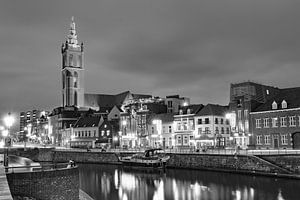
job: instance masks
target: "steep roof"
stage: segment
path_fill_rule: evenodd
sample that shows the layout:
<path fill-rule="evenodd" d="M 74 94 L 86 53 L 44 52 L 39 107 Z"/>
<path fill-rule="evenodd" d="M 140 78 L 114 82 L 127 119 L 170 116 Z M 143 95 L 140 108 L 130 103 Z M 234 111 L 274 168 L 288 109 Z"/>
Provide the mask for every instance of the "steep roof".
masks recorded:
<path fill-rule="evenodd" d="M 90 107 L 111 107 L 111 108 L 116 105 L 117 106 L 121 106 L 127 98 L 139 99 L 144 98 L 149 98 L 153 97 L 151 95 L 137 94 L 131 94 L 130 91 L 125 91 L 125 92 L 114 95 L 104 94 L 84 94 L 84 96 L 85 106 Z"/>
<path fill-rule="evenodd" d="M 228 106 L 224 106 L 215 104 L 207 104 L 204 108 L 200 110 L 200 112 L 196 115 L 199 116 L 206 116 L 210 115 L 219 116 L 223 116 L 226 112 L 228 110 Z"/>
<path fill-rule="evenodd" d="M 101 116 L 83 116 L 81 117 L 80 117 L 74 125 L 75 128 L 80 127 L 96 127 L 98 126 L 101 119 Z"/>
<path fill-rule="evenodd" d="M 278 109 L 282 109 L 281 104 L 284 99 L 287 103 L 287 109 L 295 108 L 299 108 L 300 106 L 300 87 L 296 87 L 294 88 L 290 88 L 280 89 L 280 92 L 275 96 L 271 99 L 269 100 L 265 103 L 260 106 L 259 106 L 253 111 L 256 112 L 267 111 L 272 110 L 272 103 L 275 101 L 277 103 Z"/>
<path fill-rule="evenodd" d="M 148 121 L 150 124 L 152 121 L 153 120 L 158 119 L 162 121 L 163 123 L 172 122 L 173 122 L 174 118 L 174 114 L 172 113 L 163 113 L 161 114 L 153 114 L 149 116 Z"/>
<path fill-rule="evenodd" d="M 183 114 L 187 114 L 188 109 L 190 109 L 190 114 L 196 114 L 204 107 L 203 104 L 191 104 L 187 106 L 184 106 L 180 107 L 180 110 L 184 111 L 183 112 Z"/>

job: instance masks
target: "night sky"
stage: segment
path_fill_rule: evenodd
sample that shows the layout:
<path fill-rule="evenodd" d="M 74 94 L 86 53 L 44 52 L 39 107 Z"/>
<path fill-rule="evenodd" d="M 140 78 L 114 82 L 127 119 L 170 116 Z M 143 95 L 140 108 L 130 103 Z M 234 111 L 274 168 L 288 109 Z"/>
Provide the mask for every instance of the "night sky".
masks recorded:
<path fill-rule="evenodd" d="M 0 12 L 0 112 L 1 116 L 10 111 L 18 117 L 20 110 L 43 109 L 51 110 L 61 104 L 61 44 L 66 40 L 72 15 L 74 16 L 79 41 L 85 44 L 85 92 L 114 94 L 129 90 L 134 93 L 150 94 L 163 97 L 173 94 L 190 97 L 193 103 L 209 103 L 228 104 L 230 83 L 250 80 L 283 88 L 300 86 L 300 13 L 300 0 L 122 0 L 68 1 L 54 0 L 48 1 L 18 0 L 1 1 Z"/>

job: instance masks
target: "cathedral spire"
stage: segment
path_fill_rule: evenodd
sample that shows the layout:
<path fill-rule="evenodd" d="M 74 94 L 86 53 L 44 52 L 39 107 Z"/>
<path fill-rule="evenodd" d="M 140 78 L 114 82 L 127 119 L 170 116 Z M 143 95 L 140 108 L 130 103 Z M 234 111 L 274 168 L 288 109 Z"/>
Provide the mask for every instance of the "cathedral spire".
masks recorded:
<path fill-rule="evenodd" d="M 68 45 L 74 47 L 74 48 L 78 47 L 78 44 L 76 30 L 76 26 L 74 20 L 74 16 L 72 16 L 71 20 L 69 33 L 67 37 L 67 41 Z"/>

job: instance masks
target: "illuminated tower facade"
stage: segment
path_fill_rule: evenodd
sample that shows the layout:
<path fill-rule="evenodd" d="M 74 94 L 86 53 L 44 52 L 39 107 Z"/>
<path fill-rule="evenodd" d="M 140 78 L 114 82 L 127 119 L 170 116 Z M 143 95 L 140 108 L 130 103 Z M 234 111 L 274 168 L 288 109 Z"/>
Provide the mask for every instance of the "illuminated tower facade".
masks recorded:
<path fill-rule="evenodd" d="M 69 106 L 84 107 L 84 64 L 83 59 L 84 61 L 83 42 L 79 45 L 78 43 L 75 24 L 73 16 L 72 21 L 70 25 L 70 29 L 67 38 L 66 42 L 62 46 L 61 50 L 62 56 L 62 106 Z"/>

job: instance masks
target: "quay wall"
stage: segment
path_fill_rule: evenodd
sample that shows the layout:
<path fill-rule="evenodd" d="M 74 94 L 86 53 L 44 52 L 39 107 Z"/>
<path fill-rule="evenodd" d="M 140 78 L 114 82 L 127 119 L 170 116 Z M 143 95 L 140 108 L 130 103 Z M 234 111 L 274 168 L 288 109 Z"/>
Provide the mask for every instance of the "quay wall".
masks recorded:
<path fill-rule="evenodd" d="M 52 170 L 42 171 L 25 172 L 19 173 L 8 173 L 7 178 L 12 196 L 17 199 L 22 198 L 50 200 L 79 200 L 79 176 L 78 167 L 74 167 L 72 168 L 68 168 Z"/>
<path fill-rule="evenodd" d="M 208 170 L 224 171 L 228 171 L 232 172 L 233 171 L 245 173 L 254 173 L 258 172 L 265 173 L 275 173 L 286 174 L 288 171 L 270 163 L 265 162 L 265 161 L 254 156 L 244 155 L 240 155 L 236 156 L 230 155 L 196 154 L 170 154 L 170 159 L 167 164 L 168 167 L 177 168 L 199 169 Z"/>
<path fill-rule="evenodd" d="M 223 171 L 232 171 L 250 173 L 260 172 L 269 173 L 300 174 L 300 154 L 290 155 L 291 154 L 279 155 L 258 155 L 260 156 L 245 155 L 241 154 L 236 157 L 233 155 L 213 154 L 203 153 L 170 153 L 170 159 L 167 164 L 167 167 L 176 168 L 205 169 Z M 71 160 L 80 163 L 119 164 L 117 154 L 109 152 L 90 151 L 92 152 L 73 150 L 75 151 L 65 150 L 57 150 L 48 148 L 46 149 L 32 149 L 25 152 L 21 150 L 15 150 L 15 154 L 26 157 L 38 162 L 65 162 Z M 124 156 L 134 154 L 127 152 L 120 152 L 118 154 Z"/>

